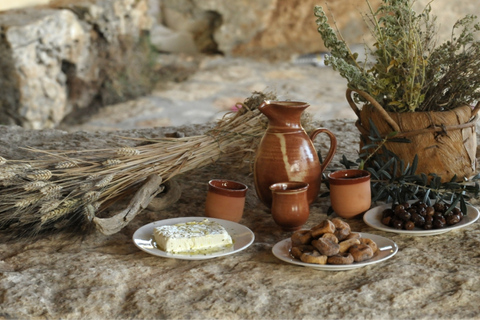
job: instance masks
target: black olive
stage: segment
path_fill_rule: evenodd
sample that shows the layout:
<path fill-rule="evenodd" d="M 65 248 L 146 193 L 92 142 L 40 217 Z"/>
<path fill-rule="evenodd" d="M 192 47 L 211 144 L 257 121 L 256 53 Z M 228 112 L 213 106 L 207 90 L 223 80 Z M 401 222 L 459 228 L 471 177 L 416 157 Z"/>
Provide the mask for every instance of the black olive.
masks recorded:
<path fill-rule="evenodd" d="M 414 208 L 410 208 L 407 210 L 410 214 L 417 213 L 417 210 Z"/>
<path fill-rule="evenodd" d="M 402 204 L 405 210 L 406 209 L 407 210 L 411 208 L 411 204 L 407 202 L 406 202 Z"/>
<path fill-rule="evenodd" d="M 405 209 L 403 205 L 399 204 L 397 205 L 396 205 L 394 209 L 395 215 L 398 215 L 400 211 L 401 212 L 405 211 Z"/>
<path fill-rule="evenodd" d="M 402 211 L 399 211 L 396 215 L 398 218 L 406 222 L 407 220 L 408 222 L 411 218 L 411 214 L 408 211 L 404 210 L 400 210 Z"/>
<path fill-rule="evenodd" d="M 424 217 L 425 221 L 425 224 L 432 224 L 433 220 L 433 216 L 428 216 L 428 215 Z"/>
<path fill-rule="evenodd" d="M 404 223 L 402 220 L 395 218 L 393 220 L 392 218 L 391 226 L 396 229 L 403 229 Z"/>
<path fill-rule="evenodd" d="M 446 223 L 445 218 L 441 217 L 436 217 L 438 218 L 434 218 L 433 221 L 432 225 L 434 229 L 440 229 L 445 227 Z"/>
<path fill-rule="evenodd" d="M 427 221 L 423 227 L 425 230 L 431 230 L 433 227 L 432 222 L 428 222 L 427 224 Z"/>
<path fill-rule="evenodd" d="M 460 216 L 460 220 L 462 219 L 464 215 L 463 213 L 459 208 L 455 207 L 452 211 L 454 214 L 458 214 Z"/>
<path fill-rule="evenodd" d="M 421 216 L 425 217 L 427 214 L 427 212 L 425 208 L 417 208 L 417 214 L 418 212 Z"/>
<path fill-rule="evenodd" d="M 391 226 L 390 225 L 392 218 L 391 216 L 387 216 L 382 218 L 382 223 L 387 226 Z"/>
<path fill-rule="evenodd" d="M 412 221 L 409 221 L 405 222 L 404 228 L 407 230 L 412 230 L 415 226 L 414 222 Z"/>
<path fill-rule="evenodd" d="M 439 211 L 435 211 L 433 215 L 434 220 L 436 218 L 444 217 L 443 213 Z"/>
<path fill-rule="evenodd" d="M 453 210 L 447 213 L 448 212 L 446 212 L 441 215 L 444 215 L 442 216 L 446 218 L 446 217 L 453 214 Z"/>
<path fill-rule="evenodd" d="M 439 211 L 443 213 L 446 211 L 445 204 L 443 203 L 438 202 L 434 204 L 433 207 L 436 210 L 434 211 Z"/>
<path fill-rule="evenodd" d="M 432 207 L 427 207 L 426 210 L 426 215 L 433 216 L 434 212 L 435 214 L 435 209 Z"/>
<path fill-rule="evenodd" d="M 427 205 L 426 204 L 422 202 L 418 202 L 416 206 L 421 209 L 423 208 L 423 209 L 427 208 Z"/>
<path fill-rule="evenodd" d="M 451 214 L 447 216 L 445 220 L 447 225 L 453 225 L 459 222 L 460 222 L 461 218 L 460 215 L 456 214 Z"/>
<path fill-rule="evenodd" d="M 419 227 L 423 227 L 425 223 L 425 218 L 416 212 L 411 214 L 411 219 L 415 226 Z"/>
<path fill-rule="evenodd" d="M 393 216 L 394 216 L 394 211 L 390 208 L 385 209 L 382 213 L 382 217 Z"/>

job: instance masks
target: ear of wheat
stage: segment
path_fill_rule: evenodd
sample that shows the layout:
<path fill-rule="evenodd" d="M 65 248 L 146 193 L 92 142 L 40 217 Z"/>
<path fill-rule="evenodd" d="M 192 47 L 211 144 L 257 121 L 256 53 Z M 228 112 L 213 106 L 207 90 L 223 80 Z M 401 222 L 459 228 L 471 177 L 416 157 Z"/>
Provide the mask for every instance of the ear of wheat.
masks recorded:
<path fill-rule="evenodd" d="M 164 183 L 177 175 L 210 164 L 225 155 L 245 155 L 254 151 L 266 127 L 266 120 L 256 108 L 265 100 L 275 98 L 273 94 L 256 92 L 245 100 L 238 112 L 228 114 L 216 123 L 215 127 L 203 135 L 179 138 L 164 138 L 156 140 L 139 140 L 139 146 L 110 149 L 64 151 L 50 151 L 34 150 L 43 155 L 37 160 L 10 160 L 0 157 L 0 229 L 4 232 L 20 237 L 31 236 L 60 230 L 87 229 L 95 225 L 95 218 L 118 198 L 129 194 L 143 184 L 149 176 L 158 175 Z"/>

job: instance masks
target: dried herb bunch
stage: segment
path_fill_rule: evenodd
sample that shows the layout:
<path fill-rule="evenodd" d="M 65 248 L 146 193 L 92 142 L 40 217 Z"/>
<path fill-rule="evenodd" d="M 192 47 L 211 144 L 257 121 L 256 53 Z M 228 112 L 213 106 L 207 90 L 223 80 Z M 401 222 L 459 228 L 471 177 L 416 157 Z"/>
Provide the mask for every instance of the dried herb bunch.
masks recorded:
<path fill-rule="evenodd" d="M 330 53 L 325 59 L 325 63 L 331 66 L 346 78 L 351 89 L 366 92 L 388 111 L 401 112 L 430 110 L 434 111 L 449 110 L 464 104 L 472 104 L 480 99 L 480 42 L 474 40 L 474 35 L 480 28 L 475 16 L 470 15 L 460 20 L 453 26 L 451 39 L 438 47 L 436 43 L 436 17 L 431 14 L 430 3 L 418 14 L 413 10 L 414 0 L 384 0 L 378 9 L 374 10 L 368 0 L 366 0 L 370 12 L 364 15 L 364 19 L 375 41 L 373 48 L 365 44 L 365 61 L 358 61 L 358 53 L 352 52 L 338 31 L 330 26 L 327 15 L 321 6 L 315 6 L 315 13 L 318 31 Z M 361 95 L 355 95 L 356 100 L 364 103 L 368 102 Z"/>
<path fill-rule="evenodd" d="M 428 85 L 425 92 L 425 98 L 422 106 L 422 110 L 435 110 L 436 106 L 446 109 L 451 109 L 462 104 L 471 104 L 475 101 L 480 101 L 480 41 L 474 41 L 474 32 L 480 32 L 480 24 L 476 22 L 476 16 L 469 15 L 457 22 L 453 28 L 451 39 L 434 50 L 428 61 L 427 74 Z M 460 30 L 458 36 L 455 31 Z"/>

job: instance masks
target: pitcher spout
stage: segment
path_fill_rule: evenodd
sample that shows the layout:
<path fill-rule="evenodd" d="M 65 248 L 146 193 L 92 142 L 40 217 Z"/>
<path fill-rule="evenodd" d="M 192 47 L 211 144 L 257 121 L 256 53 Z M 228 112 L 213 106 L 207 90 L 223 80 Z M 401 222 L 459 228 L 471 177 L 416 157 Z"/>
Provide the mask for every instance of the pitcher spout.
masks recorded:
<path fill-rule="evenodd" d="M 259 111 L 270 119 L 270 117 L 272 113 L 272 109 L 271 104 L 272 104 L 272 100 L 266 100 L 259 106 L 258 107 Z"/>
<path fill-rule="evenodd" d="M 305 109 L 309 106 L 306 102 L 292 101 L 285 101 L 265 100 L 258 108 L 260 112 L 266 116 L 269 120 L 269 125 L 274 127 L 287 125 L 293 128 L 301 128 L 300 121 L 301 115 Z"/>

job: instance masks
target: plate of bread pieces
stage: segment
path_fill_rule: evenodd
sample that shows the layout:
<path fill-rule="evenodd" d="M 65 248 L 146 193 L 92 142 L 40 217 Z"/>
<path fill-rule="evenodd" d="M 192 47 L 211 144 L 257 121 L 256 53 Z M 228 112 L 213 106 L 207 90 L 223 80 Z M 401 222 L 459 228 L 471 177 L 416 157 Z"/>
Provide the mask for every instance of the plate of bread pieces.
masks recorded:
<path fill-rule="evenodd" d="M 299 230 L 294 232 L 291 237 L 276 243 L 272 249 L 274 256 L 283 261 L 292 264 L 316 269 L 326 271 L 341 271 L 354 269 L 382 262 L 393 257 L 398 251 L 398 247 L 395 242 L 387 238 L 373 234 L 358 232 L 352 232 L 349 224 L 340 218 L 335 218 L 331 219 L 327 219 L 310 229 Z"/>

